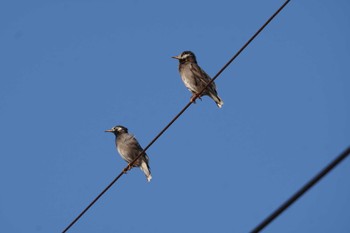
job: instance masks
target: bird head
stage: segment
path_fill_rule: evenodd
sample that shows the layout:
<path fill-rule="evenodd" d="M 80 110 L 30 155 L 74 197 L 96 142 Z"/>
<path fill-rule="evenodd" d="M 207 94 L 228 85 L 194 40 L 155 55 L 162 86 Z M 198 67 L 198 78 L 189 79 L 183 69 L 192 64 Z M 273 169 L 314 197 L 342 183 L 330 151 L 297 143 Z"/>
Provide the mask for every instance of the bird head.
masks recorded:
<path fill-rule="evenodd" d="M 128 129 L 127 128 L 123 126 L 118 125 L 108 130 L 105 130 L 105 132 L 110 132 L 115 134 L 116 135 L 122 133 L 128 133 Z"/>
<path fill-rule="evenodd" d="M 182 52 L 180 55 L 176 56 L 171 57 L 178 60 L 179 60 L 180 63 L 188 62 L 192 62 L 197 63 L 195 54 L 193 52 L 189 51 L 186 51 Z"/>

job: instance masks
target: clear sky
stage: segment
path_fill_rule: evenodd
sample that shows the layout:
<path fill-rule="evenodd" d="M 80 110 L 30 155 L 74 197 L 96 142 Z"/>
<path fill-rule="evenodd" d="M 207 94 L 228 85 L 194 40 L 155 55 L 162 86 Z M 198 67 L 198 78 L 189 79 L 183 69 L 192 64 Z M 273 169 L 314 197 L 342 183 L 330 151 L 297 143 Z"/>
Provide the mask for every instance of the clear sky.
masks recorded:
<path fill-rule="evenodd" d="M 284 2 L 274 0 L 228 1 L 92 1 L 35 1 L 15 0 L 0 2 L 0 177 L 1 182 L 0 203 L 0 231 L 8 233 L 47 232 L 60 232 L 103 190 L 126 165 L 115 149 L 114 136 L 103 131 L 117 125 L 126 125 L 144 147 L 187 103 L 191 95 L 181 81 L 178 71 L 178 62 L 170 57 L 189 49 L 196 53 L 198 62 L 207 73 L 213 76 L 271 15 Z M 292 1 L 280 14 L 216 81 L 219 94 L 225 103 L 221 110 L 207 97 L 191 106 L 179 120 L 148 150 L 153 179 L 149 184 L 139 169 L 134 169 L 124 176 L 72 227 L 70 232 L 135 232 L 152 233 L 199 232 L 203 233 L 248 232 L 349 145 L 350 141 L 350 68 L 350 2 L 346 0 L 330 1 Z M 264 230 L 271 233 L 350 232 L 350 160 L 346 160 L 294 205 Z"/>

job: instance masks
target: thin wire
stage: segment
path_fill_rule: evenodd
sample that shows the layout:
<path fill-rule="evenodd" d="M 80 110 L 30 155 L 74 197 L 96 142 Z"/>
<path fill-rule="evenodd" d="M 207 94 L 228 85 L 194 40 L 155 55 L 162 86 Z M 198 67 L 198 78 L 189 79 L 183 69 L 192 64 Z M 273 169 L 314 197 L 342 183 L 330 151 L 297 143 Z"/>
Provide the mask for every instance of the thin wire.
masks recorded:
<path fill-rule="evenodd" d="M 148 150 L 168 128 L 180 117 L 190 106 L 204 91 L 210 84 L 216 80 L 219 76 L 239 55 L 255 38 L 272 20 L 291 0 L 287 0 L 265 23 L 242 47 L 223 67 L 211 80 L 202 90 L 201 92 L 196 95 L 192 102 L 190 101 L 164 128 L 140 153 L 133 161 L 129 163 L 117 177 L 98 195 L 80 214 L 63 230 L 63 233 L 67 232 L 85 213 L 111 186 L 124 174 L 128 171 L 139 158 Z"/>
<path fill-rule="evenodd" d="M 193 102 L 189 102 L 173 119 L 158 135 L 154 138 L 148 146 L 144 148 L 142 152 L 130 163 L 126 166 L 123 170 L 107 187 L 90 203 L 74 220 L 63 230 L 63 233 L 67 232 L 87 211 L 112 185 L 124 174 L 129 170 L 138 158 L 142 156 L 151 145 L 168 129 L 182 114 L 192 103 Z"/>
<path fill-rule="evenodd" d="M 272 213 L 258 225 L 250 232 L 252 233 L 257 233 L 261 231 L 290 206 L 296 201 L 311 188 L 340 163 L 350 154 L 350 148 L 349 146 L 346 150 L 337 157 L 329 164 L 314 177 L 308 182 L 299 190 Z"/>
<path fill-rule="evenodd" d="M 215 81 L 218 76 L 235 60 L 240 54 L 255 38 L 274 18 L 274 17 L 278 15 L 281 10 L 291 1 L 289 0 L 288 0 L 272 15 L 258 31 L 245 43 L 242 47 L 223 67 L 213 78 L 207 85 L 200 93 L 201 94 L 211 83 Z"/>

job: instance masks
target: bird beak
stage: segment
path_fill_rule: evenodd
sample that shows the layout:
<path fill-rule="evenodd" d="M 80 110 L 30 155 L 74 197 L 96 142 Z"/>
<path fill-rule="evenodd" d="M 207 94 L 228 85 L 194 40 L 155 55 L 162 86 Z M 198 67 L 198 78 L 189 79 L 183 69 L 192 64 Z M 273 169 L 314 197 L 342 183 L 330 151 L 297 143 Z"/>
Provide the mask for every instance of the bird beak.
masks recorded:
<path fill-rule="evenodd" d="M 113 132 L 113 130 L 111 129 L 107 130 L 103 131 L 105 132 Z"/>
<path fill-rule="evenodd" d="M 179 59 L 181 58 L 178 56 L 172 56 L 172 58 L 180 60 Z"/>

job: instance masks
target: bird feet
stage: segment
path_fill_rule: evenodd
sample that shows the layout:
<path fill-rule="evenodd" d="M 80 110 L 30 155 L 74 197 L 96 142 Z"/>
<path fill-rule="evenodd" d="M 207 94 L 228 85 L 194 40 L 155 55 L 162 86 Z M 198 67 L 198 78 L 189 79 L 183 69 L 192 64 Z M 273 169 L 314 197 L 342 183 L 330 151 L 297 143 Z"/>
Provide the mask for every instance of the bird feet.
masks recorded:
<path fill-rule="evenodd" d="M 125 169 L 124 167 L 123 173 L 126 174 L 130 169 L 131 171 L 132 167 L 129 163 L 128 165 Z"/>
<path fill-rule="evenodd" d="M 190 102 L 195 103 L 196 103 L 195 99 L 196 101 L 196 98 L 198 98 L 202 101 L 201 97 L 194 93 L 193 94 L 191 98 L 190 97 Z"/>

